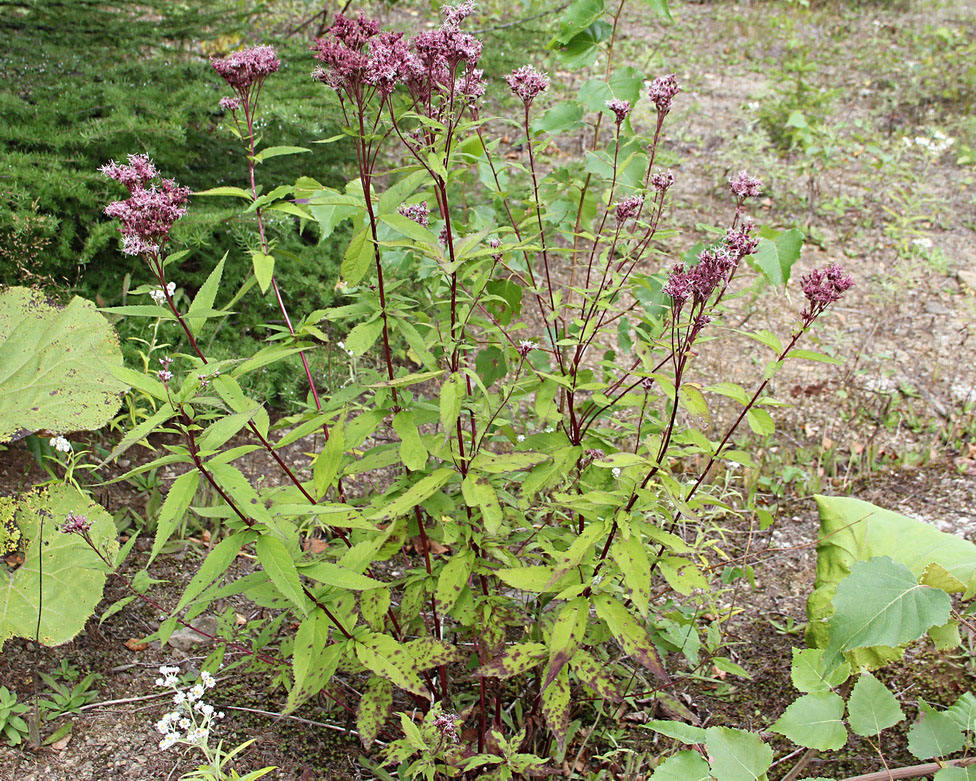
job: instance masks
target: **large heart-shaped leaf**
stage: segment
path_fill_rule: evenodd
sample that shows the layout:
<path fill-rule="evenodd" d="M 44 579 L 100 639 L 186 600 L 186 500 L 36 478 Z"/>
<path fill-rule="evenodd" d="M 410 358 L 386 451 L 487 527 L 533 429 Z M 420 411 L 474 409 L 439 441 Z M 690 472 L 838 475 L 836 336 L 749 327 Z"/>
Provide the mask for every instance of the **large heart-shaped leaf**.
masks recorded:
<path fill-rule="evenodd" d="M 89 301 L 76 297 L 65 307 L 58 307 L 47 301 L 41 292 L 25 287 L 13 287 L 0 292 L 0 442 L 8 442 L 42 429 L 60 432 L 97 429 L 109 421 L 119 408 L 125 386 L 112 376 L 107 367 L 123 365 L 117 337 L 111 326 Z"/>
<path fill-rule="evenodd" d="M 63 484 L 41 492 L 27 493 L 20 498 L 14 521 L 27 544 L 24 563 L 12 573 L 0 566 L 0 646 L 9 637 L 38 638 L 43 645 L 56 646 L 69 641 L 80 631 L 100 600 L 107 575 L 106 566 L 79 535 L 62 533 L 60 528 L 69 513 L 82 514 L 91 522 L 89 537 L 108 560 L 113 561 L 118 549 L 115 526 L 108 513 L 75 488 Z M 40 609 L 40 623 L 38 632 L 38 613 Z"/>

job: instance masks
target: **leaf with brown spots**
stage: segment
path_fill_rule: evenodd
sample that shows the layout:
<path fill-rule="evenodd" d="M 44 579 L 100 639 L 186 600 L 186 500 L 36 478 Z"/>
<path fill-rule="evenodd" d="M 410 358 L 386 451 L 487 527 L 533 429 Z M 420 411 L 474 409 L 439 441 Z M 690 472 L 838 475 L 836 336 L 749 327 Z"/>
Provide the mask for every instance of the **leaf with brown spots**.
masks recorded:
<path fill-rule="evenodd" d="M 363 747 L 367 748 L 372 744 L 389 715 L 392 705 L 393 697 L 392 684 L 383 678 L 375 675 L 370 678 L 357 709 L 357 727 Z"/>

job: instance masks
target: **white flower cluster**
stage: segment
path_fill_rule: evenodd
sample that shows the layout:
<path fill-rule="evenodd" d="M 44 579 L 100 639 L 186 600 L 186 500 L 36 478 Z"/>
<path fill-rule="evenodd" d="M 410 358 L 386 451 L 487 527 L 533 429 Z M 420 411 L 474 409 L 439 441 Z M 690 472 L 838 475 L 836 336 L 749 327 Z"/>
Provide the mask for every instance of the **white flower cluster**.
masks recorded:
<path fill-rule="evenodd" d="M 212 705 L 204 702 L 202 698 L 206 691 L 214 687 L 217 681 L 209 672 L 203 671 L 198 682 L 186 689 L 180 688 L 179 678 L 180 668 L 173 666 L 161 666 L 159 670 L 161 677 L 156 679 L 156 686 L 173 689 L 173 702 L 176 707 L 165 715 L 155 724 L 155 728 L 164 736 L 159 745 L 160 750 L 166 750 L 179 743 L 192 746 L 205 747 L 208 741 L 213 720 L 224 718 L 224 713 L 216 711 Z"/>
<path fill-rule="evenodd" d="M 49 439 L 49 443 L 56 451 L 64 453 L 72 452 L 72 447 L 69 441 L 62 435 L 58 435 Z"/>
<path fill-rule="evenodd" d="M 925 150 L 934 156 L 940 155 L 954 145 L 955 141 L 952 137 L 948 137 L 945 133 L 937 129 L 932 132 L 931 137 L 921 136 L 917 136 L 913 139 L 906 136 L 902 140 L 907 147 L 917 146 Z"/>
<path fill-rule="evenodd" d="M 168 293 L 171 298 L 175 292 L 176 288 L 175 282 L 169 282 L 166 287 L 166 292 L 164 292 L 162 288 L 150 291 L 150 296 L 157 305 L 163 306 L 167 304 L 167 297 L 166 293 Z"/>
<path fill-rule="evenodd" d="M 348 356 L 352 357 L 356 356 L 354 352 L 346 348 L 344 341 L 338 341 L 337 345 L 339 349 L 346 353 Z"/>

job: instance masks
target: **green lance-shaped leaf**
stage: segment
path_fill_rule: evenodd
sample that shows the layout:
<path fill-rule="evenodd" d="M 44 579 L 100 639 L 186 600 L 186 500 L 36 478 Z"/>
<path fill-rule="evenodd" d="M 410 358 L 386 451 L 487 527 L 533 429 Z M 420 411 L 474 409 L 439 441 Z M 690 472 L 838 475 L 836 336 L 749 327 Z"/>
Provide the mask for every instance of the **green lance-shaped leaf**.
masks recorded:
<path fill-rule="evenodd" d="M 895 696 L 876 678 L 870 672 L 864 672 L 860 676 L 852 691 L 847 704 L 849 725 L 856 734 L 863 736 L 874 736 L 903 720 L 905 716 Z"/>
<path fill-rule="evenodd" d="M 393 424 L 394 429 L 401 440 L 399 451 L 401 462 L 409 469 L 415 471 L 422 470 L 426 464 L 428 456 L 428 452 L 421 439 L 417 426 L 414 414 L 408 411 L 401 411 L 394 415 Z"/>
<path fill-rule="evenodd" d="M 355 651 L 360 663 L 370 671 L 388 680 L 399 688 L 421 696 L 427 696 L 426 688 L 420 677 L 418 666 L 407 648 L 389 636 L 377 633 L 370 633 L 355 640 Z"/>
<path fill-rule="evenodd" d="M 893 647 L 919 639 L 931 626 L 940 626 L 948 622 L 951 606 L 950 596 L 945 592 L 920 585 L 907 567 L 884 556 L 855 564 L 850 575 L 838 585 L 833 601 L 835 612 L 828 625 L 830 643 L 824 656 L 824 667 L 833 665 L 841 653 L 864 647 L 880 645 Z"/>
<path fill-rule="evenodd" d="M 570 664 L 572 671 L 582 683 L 602 698 L 611 702 L 618 703 L 622 701 L 618 687 L 606 665 L 598 662 L 594 657 L 581 648 L 575 652 Z"/>
<path fill-rule="evenodd" d="M 373 675 L 366 686 L 357 709 L 357 727 L 363 747 L 368 748 L 376 738 L 383 724 L 389 716 L 392 707 L 393 697 L 392 685 L 386 679 Z"/>
<path fill-rule="evenodd" d="M 342 276 L 350 285 L 357 285 L 366 274 L 374 257 L 374 246 L 370 236 L 368 227 L 364 227 L 352 237 L 346 251 L 340 269 Z"/>
<path fill-rule="evenodd" d="M 270 534 L 263 534 L 258 538 L 255 546 L 259 562 L 262 568 L 280 592 L 294 604 L 302 613 L 306 613 L 308 601 L 303 590 L 299 574 L 292 556 L 284 542 Z"/>
<path fill-rule="evenodd" d="M 549 639 L 549 658 L 541 687 L 543 691 L 556 677 L 575 653 L 585 633 L 586 621 L 589 610 L 589 603 L 584 597 L 577 597 L 563 605 L 553 625 Z"/>
<path fill-rule="evenodd" d="M 654 773 L 650 776 L 649 781 L 709 781 L 713 778 L 707 761 L 696 751 L 685 750 L 677 753 L 669 758 L 655 769 Z"/>
<path fill-rule="evenodd" d="M 547 647 L 540 643 L 524 643 L 507 646 L 501 655 L 477 669 L 474 674 L 478 676 L 499 678 L 504 679 L 516 676 L 538 665 L 547 655 Z"/>
<path fill-rule="evenodd" d="M 802 696 L 792 703 L 772 726 L 770 730 L 782 735 L 798 745 L 819 750 L 837 750 L 847 743 L 847 732 L 843 724 L 844 700 L 834 692 L 821 691 Z"/>
<path fill-rule="evenodd" d="M 435 606 L 442 615 L 451 609 L 457 601 L 473 570 L 474 558 L 474 553 L 469 549 L 455 554 L 442 568 L 438 577 L 437 584 L 434 595 Z"/>
<path fill-rule="evenodd" d="M 368 625 L 375 631 L 382 631 L 385 621 L 387 612 L 391 604 L 391 595 L 389 587 L 378 587 L 362 591 L 360 595 L 360 613 Z"/>
<path fill-rule="evenodd" d="M 736 729 L 721 727 L 712 727 L 706 730 L 706 747 L 710 760 L 712 773 L 718 781 L 758 781 L 765 778 L 765 774 L 772 762 L 773 752 L 759 737 L 751 733 Z"/>
<path fill-rule="evenodd" d="M 416 663 L 419 669 L 423 670 L 455 662 L 459 657 L 459 649 L 446 641 L 430 637 L 423 637 L 410 641 L 405 646 Z"/>
<path fill-rule="evenodd" d="M 920 702 L 921 717 L 911 727 L 908 734 L 908 750 L 919 759 L 928 759 L 936 757 L 946 757 L 960 750 L 965 743 L 965 736 L 956 723 L 949 715 L 935 710 Z"/>
<path fill-rule="evenodd" d="M 707 737 L 706 729 L 675 720 L 652 720 L 643 725 L 644 728 L 649 729 L 687 744 L 705 744 Z"/>
<path fill-rule="evenodd" d="M 464 386 L 460 375 L 455 372 L 445 381 L 441 387 L 439 398 L 439 407 L 441 424 L 446 432 L 453 432 L 458 417 L 460 413 L 464 392 Z"/>
<path fill-rule="evenodd" d="M 178 477 L 172 484 L 160 511 L 154 542 L 147 564 L 151 564 L 168 540 L 187 512 L 196 492 L 200 482 L 200 473 L 195 469 L 186 472 Z"/>
<path fill-rule="evenodd" d="M 631 656 L 662 680 L 669 683 L 670 679 L 651 640 L 644 629 L 620 602 L 605 594 L 598 594 L 593 601 L 598 615 L 606 623 L 611 633 L 626 653 Z"/>
<path fill-rule="evenodd" d="M 455 474 L 455 469 L 442 467 L 427 475 L 414 484 L 402 494 L 383 506 L 371 513 L 368 517 L 374 520 L 384 520 L 393 518 L 408 512 L 431 496 Z"/>
<path fill-rule="evenodd" d="M 109 561 L 114 561 L 118 550 L 115 525 L 107 512 L 72 486 L 62 485 L 38 492 L 27 492 L 20 497 L 12 521 L 27 544 L 24 563 L 12 573 L 0 576 L 0 649 L 8 637 L 34 638 L 37 631 L 40 643 L 54 647 L 69 641 L 82 629 L 101 598 L 107 575 L 104 563 L 78 535 L 61 533 L 60 528 L 69 512 L 84 515 L 92 524 L 88 535 Z M 39 602 L 43 577 L 43 604 Z"/>
<path fill-rule="evenodd" d="M 322 610 L 313 610 L 301 623 L 295 637 L 292 661 L 292 668 L 294 683 L 289 693 L 285 713 L 291 712 L 319 692 L 328 683 L 335 671 L 342 656 L 343 645 L 337 643 L 329 644 L 329 635 L 331 621 Z"/>
<path fill-rule="evenodd" d="M 541 693 L 541 710 L 546 724 L 556 738 L 560 752 L 564 749 L 569 724 L 570 710 L 570 688 L 567 668 L 563 667 Z"/>
<path fill-rule="evenodd" d="M 122 367 L 122 358 L 117 337 L 108 322 L 89 301 L 76 297 L 64 309 L 48 303 L 41 292 L 24 287 L 12 287 L 0 292 L 0 442 L 8 442 L 40 429 L 58 432 L 98 429 L 109 421 L 119 409 L 125 386 L 110 373 L 110 367 Z"/>

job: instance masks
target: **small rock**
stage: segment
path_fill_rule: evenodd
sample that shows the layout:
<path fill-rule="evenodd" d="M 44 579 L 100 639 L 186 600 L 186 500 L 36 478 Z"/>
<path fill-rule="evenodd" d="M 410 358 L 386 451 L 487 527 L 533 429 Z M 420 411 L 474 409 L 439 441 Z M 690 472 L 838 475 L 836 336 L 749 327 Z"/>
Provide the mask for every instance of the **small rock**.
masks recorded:
<path fill-rule="evenodd" d="M 925 313 L 929 314 L 942 315 L 950 314 L 951 310 L 940 302 L 936 300 L 931 300 L 925 303 L 924 308 Z"/>
<path fill-rule="evenodd" d="M 200 632 L 215 636 L 217 631 L 217 623 L 216 618 L 209 616 L 203 616 L 192 622 L 192 626 L 199 631 L 186 627 L 181 627 L 172 633 L 169 639 L 168 644 L 179 650 L 188 651 L 197 646 L 209 643 L 210 639 Z"/>
<path fill-rule="evenodd" d="M 972 291 L 976 291 L 976 271 L 970 270 L 960 270 L 957 272 L 958 280 Z"/>

